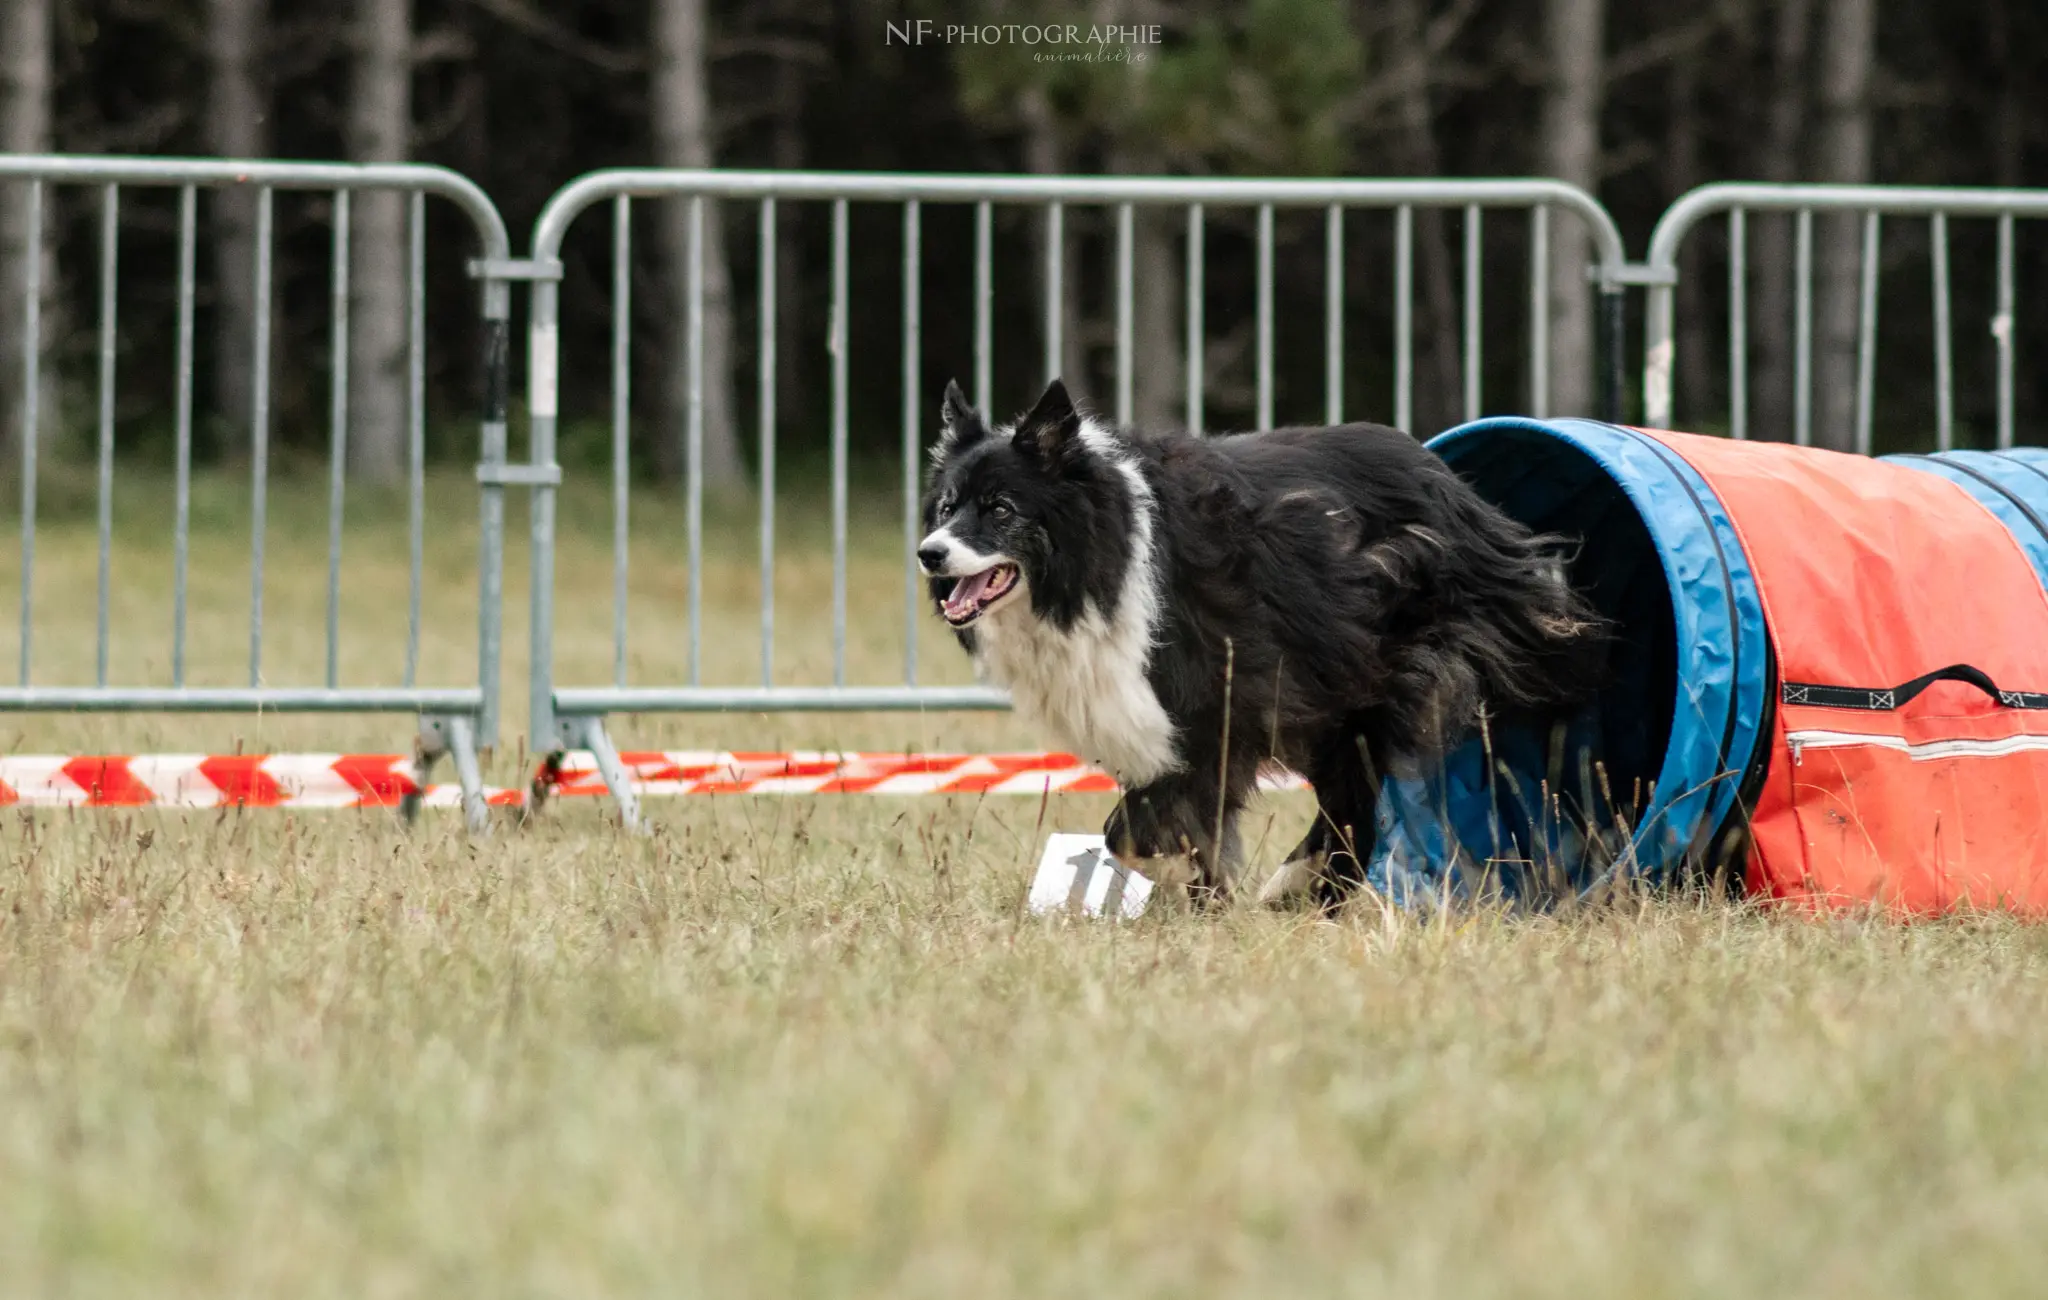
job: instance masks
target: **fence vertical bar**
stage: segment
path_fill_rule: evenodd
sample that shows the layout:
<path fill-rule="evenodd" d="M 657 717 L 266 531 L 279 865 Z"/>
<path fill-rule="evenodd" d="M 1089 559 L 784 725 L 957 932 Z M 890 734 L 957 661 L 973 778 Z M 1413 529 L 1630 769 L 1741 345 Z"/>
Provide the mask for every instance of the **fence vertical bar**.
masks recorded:
<path fill-rule="evenodd" d="M 1997 281 L 1995 313 L 1992 330 L 1995 339 L 1997 374 L 1997 446 L 2003 449 L 2014 445 L 2014 255 L 2014 217 L 2010 212 L 1999 215 L 1997 226 Z"/>
<path fill-rule="evenodd" d="M 632 298 L 631 196 L 622 194 L 613 201 L 611 392 L 612 396 L 611 469 L 613 577 L 613 684 L 624 686 L 627 674 L 630 514 L 631 324 Z"/>
<path fill-rule="evenodd" d="M 1132 204 L 1126 203 L 1118 206 L 1115 258 L 1116 330 L 1116 406 L 1118 424 L 1129 425 L 1134 417 L 1134 303 L 1133 276 L 1134 210 Z"/>
<path fill-rule="evenodd" d="M 1412 379 L 1413 357 L 1412 325 L 1413 313 L 1413 208 L 1404 204 L 1397 209 L 1395 228 L 1395 276 L 1394 315 L 1395 350 L 1394 367 L 1394 426 L 1413 434 Z"/>
<path fill-rule="evenodd" d="M 1532 415 L 1540 419 L 1548 416 L 1550 347 L 1549 338 L 1549 265 L 1550 243 L 1548 207 L 1539 203 L 1530 210 L 1530 399 Z"/>
<path fill-rule="evenodd" d="M 1873 210 L 1864 215 L 1857 353 L 1857 387 L 1855 417 L 1855 447 L 1860 454 L 1868 455 L 1872 451 L 1875 351 L 1878 304 L 1878 264 L 1881 223 L 1880 214 Z"/>
<path fill-rule="evenodd" d="M 1794 423 L 1795 444 L 1803 446 L 1811 445 L 1812 292 L 1813 217 L 1811 209 L 1799 209 L 1795 229 L 1795 308 Z"/>
<path fill-rule="evenodd" d="M 331 288 L 330 462 L 329 469 L 329 555 L 326 616 L 326 683 L 329 688 L 337 686 L 339 593 L 347 436 L 349 370 L 349 301 L 350 193 L 343 189 L 334 195 Z"/>
<path fill-rule="evenodd" d="M 1747 384 L 1748 380 L 1746 314 L 1746 211 L 1738 207 L 1729 212 L 1729 371 L 1730 433 L 1737 440 L 1747 439 Z"/>
<path fill-rule="evenodd" d="M 905 579 L 905 684 L 917 683 L 919 617 L 921 610 L 919 571 L 917 564 L 920 430 L 919 407 L 921 332 L 921 217 L 919 200 L 912 199 L 905 202 L 903 215 L 902 322 L 902 383 L 901 476 Z"/>
<path fill-rule="evenodd" d="M 686 438 L 686 531 L 688 574 L 688 682 L 694 686 L 701 682 L 702 584 L 702 539 L 704 375 L 704 248 L 705 196 L 693 195 L 689 200 L 687 246 L 689 288 L 686 312 L 687 387 Z"/>
<path fill-rule="evenodd" d="M 530 747 L 537 753 L 554 753 L 570 742 L 554 713 L 552 648 L 556 489 L 545 481 L 533 491 L 530 510 L 529 629 L 530 660 L 529 685 Z M 555 465 L 559 398 L 559 283 L 544 277 L 533 282 L 530 289 L 528 347 L 529 465 L 537 472 Z"/>
<path fill-rule="evenodd" d="M 845 685 L 847 616 L 848 378 L 847 357 L 849 349 L 848 263 L 849 203 L 842 197 L 833 203 L 831 286 L 831 500 L 833 563 L 833 667 L 835 687 Z"/>
<path fill-rule="evenodd" d="M 775 622 L 773 565 L 775 548 L 777 375 L 777 201 L 771 196 L 761 200 L 759 223 L 759 340 L 758 344 L 759 538 L 761 608 L 760 633 L 761 682 L 765 686 L 772 684 Z"/>
<path fill-rule="evenodd" d="M 993 343 L 992 305 L 993 291 L 992 260 L 992 203 L 985 200 L 977 203 L 975 213 L 975 350 L 974 354 L 976 405 L 986 418 L 992 415 Z"/>
<path fill-rule="evenodd" d="M 180 191 L 177 309 L 176 414 L 175 468 L 173 686 L 184 686 L 187 610 L 191 480 L 195 271 L 196 249 L 196 187 L 187 184 Z"/>
<path fill-rule="evenodd" d="M 1256 330 L 1257 338 L 1257 370 L 1256 375 L 1257 429 L 1270 430 L 1274 424 L 1274 393 L 1273 350 L 1274 330 L 1273 281 L 1274 211 L 1271 203 L 1259 205 L 1257 223 Z"/>
<path fill-rule="evenodd" d="M 21 427 L 21 573 L 19 607 L 19 685 L 28 686 L 31 672 L 32 596 L 37 496 L 37 456 L 40 433 L 40 379 L 43 210 L 43 181 L 35 180 L 29 183 L 26 217 L 28 234 L 28 258 L 24 273 L 22 368 L 23 383 Z"/>
<path fill-rule="evenodd" d="M 1326 211 L 1326 340 L 1326 423 L 1333 425 L 1342 423 L 1343 391 L 1343 315 L 1344 299 L 1343 234 L 1343 207 L 1333 203 Z"/>
<path fill-rule="evenodd" d="M 1064 206 L 1056 201 L 1046 205 L 1046 240 L 1044 264 L 1044 373 L 1047 384 L 1060 377 L 1063 367 L 1063 334 Z"/>
<path fill-rule="evenodd" d="M 1479 419 L 1482 404 L 1481 393 L 1481 301 L 1482 221 L 1481 210 L 1476 204 L 1465 207 L 1464 237 L 1464 320 L 1465 348 L 1464 401 L 1466 420 Z"/>
<path fill-rule="evenodd" d="M 119 185 L 107 184 L 102 191 L 99 292 L 97 473 L 98 549 L 96 641 L 96 686 L 105 687 L 108 682 L 110 639 L 110 603 L 115 380 L 116 374 Z"/>
<path fill-rule="evenodd" d="M 1205 359 L 1204 207 L 1197 203 L 1189 205 L 1187 217 L 1186 288 L 1186 378 L 1185 417 L 1187 428 L 1197 435 L 1204 429 Z"/>
<path fill-rule="evenodd" d="M 251 579 L 249 645 L 249 683 L 252 688 L 261 685 L 266 554 L 268 463 L 269 458 L 271 321 L 273 284 L 274 195 L 270 187 L 262 187 L 257 194 L 255 292 L 252 350 L 251 427 Z"/>
<path fill-rule="evenodd" d="M 1599 418 L 1619 424 L 1625 417 L 1626 375 L 1625 354 L 1626 296 L 1624 283 L 1608 278 L 1607 268 L 1603 267 L 1596 296 L 1596 345 Z M 1670 286 L 1661 286 L 1665 293 L 1663 300 L 1667 311 L 1671 303 Z M 1666 393 L 1668 400 L 1669 378 L 1667 370 Z"/>
<path fill-rule="evenodd" d="M 1644 366 L 1642 380 L 1645 426 L 1666 429 L 1672 424 L 1675 380 L 1675 300 L 1677 285 L 1673 279 L 1648 285 L 1646 294 Z M 1596 347 L 1599 359 L 1595 372 L 1603 418 L 1611 418 L 1606 409 L 1618 403 L 1611 393 L 1619 384 L 1611 361 L 1620 355 L 1622 342 L 1613 307 L 1618 301 L 1603 280 L 1597 296 Z"/>
<path fill-rule="evenodd" d="M 470 740 L 482 748 L 494 747 L 498 738 L 503 631 L 505 523 L 503 483 L 486 481 L 479 486 L 478 678 L 483 704 Z M 479 423 L 479 468 L 500 476 L 507 466 L 510 359 L 510 281 L 501 274 L 487 271 L 482 277 L 482 417 Z M 554 488 L 544 483 L 535 486 L 529 499 L 534 536 L 549 549 L 544 557 L 538 544 L 529 561 L 535 570 L 546 569 L 551 601 Z M 552 644 L 544 636 L 531 643 L 534 660 L 545 676 Z M 545 709 L 531 716 L 535 737 L 552 730 L 551 713 Z M 531 409 L 532 445 L 538 445 L 542 420 L 539 409 Z M 545 464 L 552 466 L 552 392 L 548 393 L 549 457 Z M 473 818 L 480 809 L 466 799 L 466 810 Z M 536 305 L 540 281 L 534 281 Z M 458 751 L 458 771 L 464 761 Z"/>
<path fill-rule="evenodd" d="M 408 233 L 409 238 L 407 353 L 409 587 L 408 592 L 408 629 L 403 682 L 407 688 L 416 685 L 422 623 L 425 511 L 425 309 L 426 280 L 425 235 L 425 195 L 417 190 L 409 194 Z"/>
<path fill-rule="evenodd" d="M 1937 211 L 1932 216 L 1931 227 L 1935 361 L 1936 365 L 1937 443 L 1939 451 L 1947 451 L 1953 448 L 1953 389 L 1950 288 L 1947 214 Z"/>

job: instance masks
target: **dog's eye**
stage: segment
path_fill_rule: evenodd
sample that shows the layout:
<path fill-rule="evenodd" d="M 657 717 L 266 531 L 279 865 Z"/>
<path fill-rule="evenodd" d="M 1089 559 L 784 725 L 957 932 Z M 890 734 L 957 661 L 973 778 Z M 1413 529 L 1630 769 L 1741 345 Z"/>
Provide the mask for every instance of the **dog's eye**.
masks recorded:
<path fill-rule="evenodd" d="M 992 518 L 999 519 L 1009 518 L 1014 512 L 1012 508 L 1007 502 L 1000 500 L 994 500 L 988 507 L 988 512 Z"/>

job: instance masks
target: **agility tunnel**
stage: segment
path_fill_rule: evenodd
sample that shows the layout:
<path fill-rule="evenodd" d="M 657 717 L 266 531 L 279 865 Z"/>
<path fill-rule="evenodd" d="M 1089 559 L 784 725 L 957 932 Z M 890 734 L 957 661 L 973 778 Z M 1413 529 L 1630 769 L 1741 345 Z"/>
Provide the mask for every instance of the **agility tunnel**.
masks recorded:
<path fill-rule="evenodd" d="M 2048 913 L 2048 452 L 2025 450 L 1868 458 L 1790 446 L 1640 430 L 1576 419 L 1490 418 L 1448 430 L 1429 445 L 1487 498 L 1536 529 L 1574 539 L 1567 575 L 1614 625 L 1607 667 L 1588 705 L 1569 718 L 1496 722 L 1428 772 L 1397 774 L 1384 787 L 1370 881 L 1402 903 L 1491 893 L 1546 902 L 1633 877 L 1654 883 L 1717 875 L 1758 896 L 1929 913 L 1966 905 Z"/>

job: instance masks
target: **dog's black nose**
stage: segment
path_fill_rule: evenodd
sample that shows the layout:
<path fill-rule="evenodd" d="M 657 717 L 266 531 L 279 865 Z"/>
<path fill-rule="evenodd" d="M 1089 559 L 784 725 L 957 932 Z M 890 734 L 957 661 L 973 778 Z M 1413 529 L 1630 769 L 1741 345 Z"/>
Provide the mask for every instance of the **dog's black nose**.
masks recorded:
<path fill-rule="evenodd" d="M 947 548 L 934 545 L 926 545 L 919 548 L 916 554 L 920 564 L 928 573 L 936 571 L 947 559 Z"/>

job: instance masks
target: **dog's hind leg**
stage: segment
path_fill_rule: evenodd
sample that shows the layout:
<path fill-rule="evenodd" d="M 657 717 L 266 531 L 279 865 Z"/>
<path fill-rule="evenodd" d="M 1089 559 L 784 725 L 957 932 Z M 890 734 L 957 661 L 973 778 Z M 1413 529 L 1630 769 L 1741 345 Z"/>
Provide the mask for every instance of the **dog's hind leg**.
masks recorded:
<path fill-rule="evenodd" d="M 1264 884 L 1259 893 L 1261 903 L 1285 908 L 1310 899 L 1326 909 L 1339 905 L 1362 883 L 1376 843 L 1380 764 L 1374 759 L 1361 729 L 1347 726 L 1331 735 L 1317 749 L 1305 774 L 1318 799 L 1315 817 L 1302 840 Z"/>
<path fill-rule="evenodd" d="M 1258 900 L 1262 905 L 1281 908 L 1293 906 L 1305 900 L 1324 871 L 1332 842 L 1331 825 L 1320 806 L 1304 837 L 1266 880 L 1259 890 Z"/>
<path fill-rule="evenodd" d="M 1274 908 L 1288 908 L 1296 906 L 1307 900 L 1326 864 L 1326 858 L 1321 853 L 1296 853 L 1281 864 L 1260 887 L 1257 897 L 1261 905 Z"/>
<path fill-rule="evenodd" d="M 1372 859 L 1377 842 L 1376 797 L 1374 804 L 1340 812 L 1325 809 L 1322 815 L 1332 818 L 1335 846 L 1325 860 L 1311 887 L 1313 899 L 1326 910 L 1336 910 L 1365 883 L 1366 870 Z"/>

